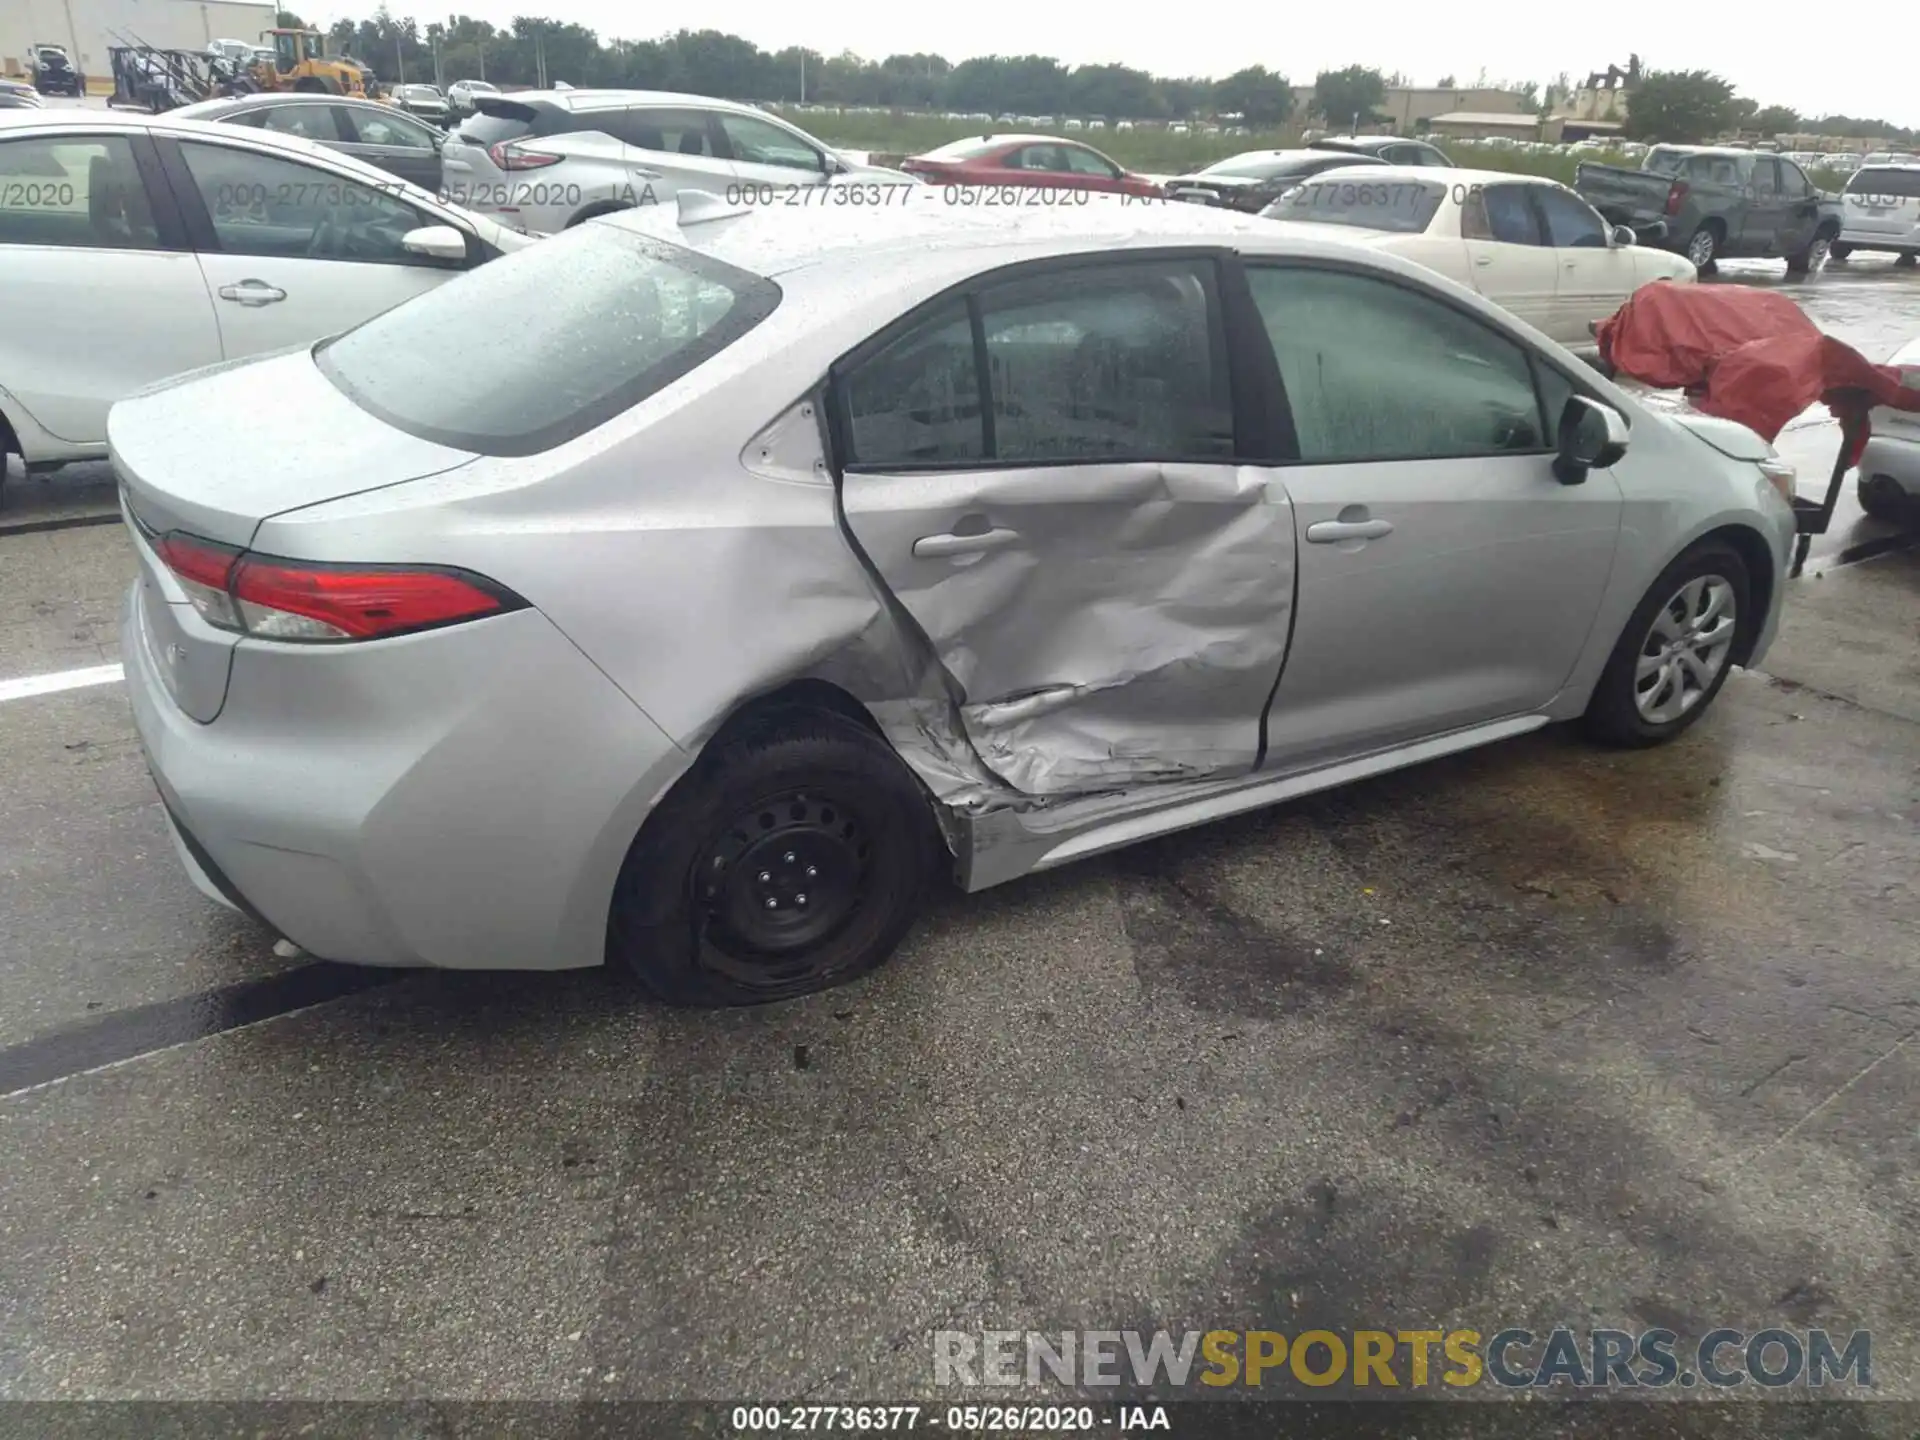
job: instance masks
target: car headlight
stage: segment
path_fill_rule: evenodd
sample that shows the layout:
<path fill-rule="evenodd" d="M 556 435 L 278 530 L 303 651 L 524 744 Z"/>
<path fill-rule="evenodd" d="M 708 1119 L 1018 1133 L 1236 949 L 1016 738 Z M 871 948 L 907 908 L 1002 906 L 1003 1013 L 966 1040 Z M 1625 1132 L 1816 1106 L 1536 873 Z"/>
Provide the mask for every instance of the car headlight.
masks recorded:
<path fill-rule="evenodd" d="M 1797 467 L 1777 456 L 1757 462 L 1760 470 L 1775 490 L 1789 506 L 1793 505 L 1797 491 Z"/>

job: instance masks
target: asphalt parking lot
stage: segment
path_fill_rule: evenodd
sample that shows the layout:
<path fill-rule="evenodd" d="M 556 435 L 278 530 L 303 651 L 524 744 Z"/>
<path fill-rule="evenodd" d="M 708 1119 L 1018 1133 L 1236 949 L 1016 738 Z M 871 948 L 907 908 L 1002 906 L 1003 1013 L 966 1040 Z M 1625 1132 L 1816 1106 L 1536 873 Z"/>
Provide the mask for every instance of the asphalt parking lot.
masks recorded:
<path fill-rule="evenodd" d="M 178 867 L 116 683 L 0 698 L 0 1396 L 54 1398 L 884 1399 L 928 1394 L 932 1330 L 1589 1324 L 1871 1329 L 1879 1392 L 1920 1400 L 1920 1135 L 1920 558 L 1847 502 L 1793 597 L 1766 674 L 1736 674 L 1709 719 L 1660 752 L 1603 754 L 1552 731 L 945 904 L 873 980 L 795 1006 L 713 1015 L 662 1012 L 611 977 L 345 974 L 274 954 L 271 937 L 199 898 Z M 104 466 L 12 483 L 0 508 L 0 695 L 6 681 L 115 663 L 115 615 L 133 560 L 109 508 Z M 1920 327 L 1920 277 L 1864 258 L 1789 289 L 1824 326 L 1881 360 Z M 1824 487 L 1838 433 L 1810 415 L 1783 440 L 1811 495 Z M 1730 283 L 1779 284 L 1774 267 L 1728 267 Z"/>

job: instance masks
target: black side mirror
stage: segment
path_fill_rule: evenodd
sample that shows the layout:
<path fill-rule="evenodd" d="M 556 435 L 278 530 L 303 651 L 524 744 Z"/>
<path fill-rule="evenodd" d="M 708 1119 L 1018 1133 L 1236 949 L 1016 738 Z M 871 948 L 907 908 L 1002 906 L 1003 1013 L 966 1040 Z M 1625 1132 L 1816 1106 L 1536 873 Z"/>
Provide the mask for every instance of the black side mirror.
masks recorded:
<path fill-rule="evenodd" d="M 1618 463 L 1627 451 L 1628 431 L 1625 417 L 1611 407 L 1577 394 L 1569 399 L 1561 415 L 1557 433 L 1557 452 L 1553 465 L 1554 476 L 1564 485 L 1582 484 L 1592 469 L 1604 469 Z"/>

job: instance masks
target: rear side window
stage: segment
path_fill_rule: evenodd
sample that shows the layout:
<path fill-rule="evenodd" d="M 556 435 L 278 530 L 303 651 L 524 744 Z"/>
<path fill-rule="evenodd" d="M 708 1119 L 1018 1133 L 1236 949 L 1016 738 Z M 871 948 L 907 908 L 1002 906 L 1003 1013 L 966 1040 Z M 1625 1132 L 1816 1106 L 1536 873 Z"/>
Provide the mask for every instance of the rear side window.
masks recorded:
<path fill-rule="evenodd" d="M 104 249 L 158 249 L 161 242 L 129 141 L 121 137 L 63 135 L 0 140 L 0 244 L 35 245 Z"/>
<path fill-rule="evenodd" d="M 505 457 L 534 454 L 582 435 L 691 372 L 760 323 L 779 303 L 775 283 L 692 251 L 596 223 L 552 237 L 389 310 L 317 348 L 314 358 L 323 374 L 361 408 L 409 434 L 456 448 Z M 516 317 L 509 334 L 497 322 L 502 314 Z"/>
<path fill-rule="evenodd" d="M 1060 464 L 1103 460 L 1220 459 L 1234 453 L 1233 416 L 1214 268 L 1205 262 L 1140 261 L 1045 272 L 987 287 L 978 293 L 980 347 L 966 308 L 955 301 L 852 368 L 841 381 L 853 465 L 869 469 L 964 464 Z"/>

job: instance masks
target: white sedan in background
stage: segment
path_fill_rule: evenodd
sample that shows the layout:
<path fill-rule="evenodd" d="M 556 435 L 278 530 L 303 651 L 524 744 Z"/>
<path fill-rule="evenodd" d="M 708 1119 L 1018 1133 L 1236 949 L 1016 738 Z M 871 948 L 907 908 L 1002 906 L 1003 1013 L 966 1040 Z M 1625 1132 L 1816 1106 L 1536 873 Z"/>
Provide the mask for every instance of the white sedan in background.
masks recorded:
<path fill-rule="evenodd" d="M 316 341 L 370 318 L 502 253 L 537 242 L 436 199 L 359 160 L 294 136 L 123 111 L 0 110 L 0 273 L 6 280 L 0 339 L 0 459 L 13 450 L 34 470 L 106 455 L 107 413 L 113 402 L 178 373 Z"/>
<path fill-rule="evenodd" d="M 1920 413 L 1881 407 L 1871 413 L 1871 435 L 1859 462 L 1856 485 L 1861 506 L 1870 516 L 1909 525 L 1920 523 Z M 1896 353 L 1887 363 L 1900 369 L 1903 386 L 1920 389 L 1920 340 L 1912 341 Z"/>
<path fill-rule="evenodd" d="M 1401 167 L 1366 167 L 1323 172 L 1287 193 L 1261 213 L 1288 226 L 1334 227 L 1347 238 L 1412 260 L 1466 285 L 1571 349 L 1592 350 L 1591 324 L 1612 314 L 1639 286 L 1659 279 L 1692 284 L 1698 272 L 1685 257 L 1634 243 L 1631 230 L 1612 227 L 1575 191 L 1546 178 L 1504 172 Z"/>

